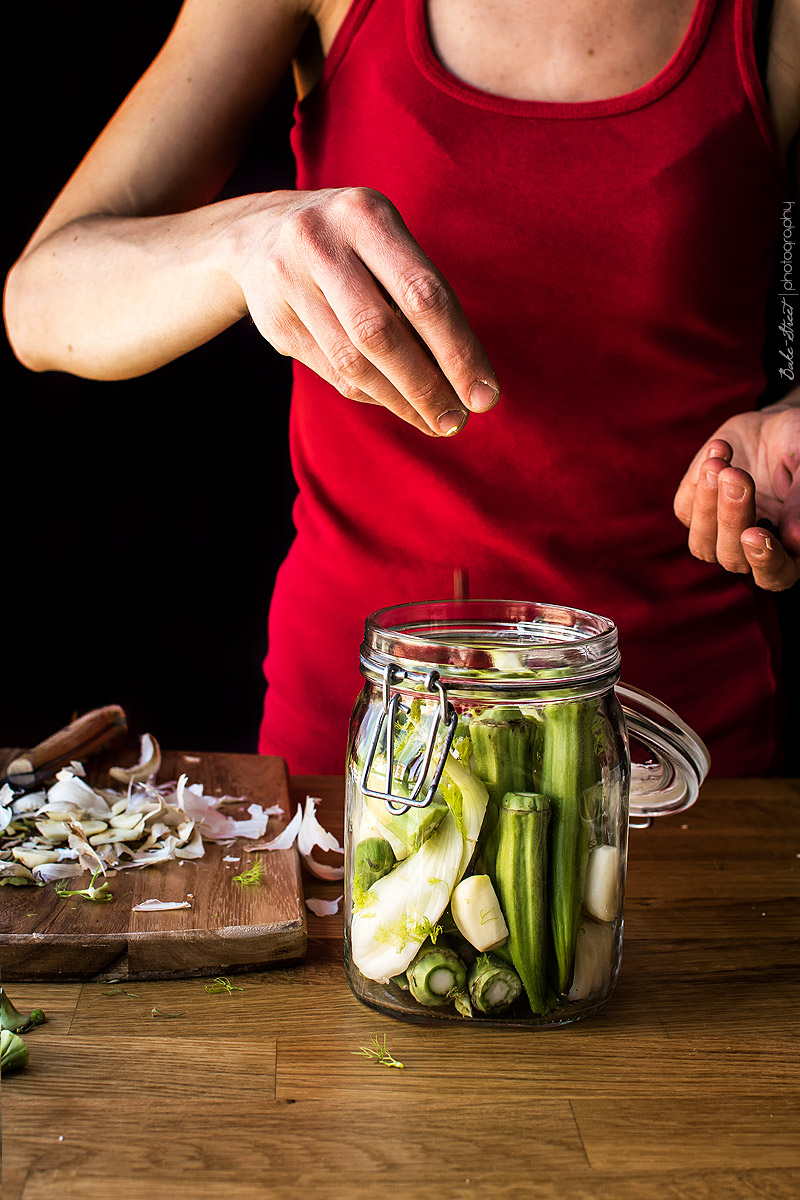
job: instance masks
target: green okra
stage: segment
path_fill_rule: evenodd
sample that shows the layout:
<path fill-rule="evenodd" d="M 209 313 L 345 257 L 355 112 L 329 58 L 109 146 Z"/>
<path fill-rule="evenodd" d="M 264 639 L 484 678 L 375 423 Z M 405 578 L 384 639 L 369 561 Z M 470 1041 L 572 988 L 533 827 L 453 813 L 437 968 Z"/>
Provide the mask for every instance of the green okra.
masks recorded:
<path fill-rule="evenodd" d="M 503 797 L 497 829 L 497 855 L 496 860 L 497 890 L 509 932 L 506 948 L 525 988 L 532 1013 L 542 1013 L 548 1009 L 546 982 L 548 931 L 547 897 L 548 845 L 548 827 L 551 809 L 548 797 L 538 793 L 509 792 Z"/>
<path fill-rule="evenodd" d="M 590 839 L 594 820 L 595 799 L 593 790 L 601 779 L 601 766 L 595 750 L 594 724 L 598 705 L 591 701 L 569 701 L 544 707 L 541 788 L 550 801 L 552 812 L 549 853 L 549 909 L 557 991 L 564 996 L 569 990 L 573 971 Z"/>
<path fill-rule="evenodd" d="M 497 829 L 503 796 L 509 792 L 530 792 L 533 787 L 533 768 L 536 725 L 515 706 L 498 706 L 485 710 L 470 722 L 470 734 L 475 761 L 475 774 L 485 783 L 489 796 L 479 847 L 479 851 L 487 873 L 496 887 L 495 863 L 497 850 Z"/>

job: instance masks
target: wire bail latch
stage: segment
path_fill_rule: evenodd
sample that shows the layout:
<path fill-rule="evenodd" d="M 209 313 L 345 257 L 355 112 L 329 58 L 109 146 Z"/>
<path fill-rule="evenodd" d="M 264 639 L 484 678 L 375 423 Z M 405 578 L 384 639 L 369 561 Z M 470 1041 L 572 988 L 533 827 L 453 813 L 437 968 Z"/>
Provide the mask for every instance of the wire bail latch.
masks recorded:
<path fill-rule="evenodd" d="M 445 689 L 436 670 L 423 673 L 408 671 L 390 662 L 384 667 L 382 685 L 382 710 L 371 738 L 360 783 L 361 790 L 367 796 L 385 801 L 387 809 L 394 815 L 402 815 L 411 807 L 423 808 L 431 803 L 440 781 L 446 759 L 451 747 L 458 720 L 456 711 L 447 698 Z M 399 692 L 392 690 L 394 686 L 405 681 L 421 684 L 425 691 L 437 695 L 439 699 L 438 709 L 430 731 L 423 758 L 410 794 L 399 795 L 393 791 L 394 777 L 394 744 L 398 710 L 407 715 L 411 708 L 403 703 Z M 383 790 L 367 787 L 383 730 L 386 729 L 386 766 Z M 433 777 L 422 799 L 420 796 L 430 769 L 437 737 L 442 726 L 446 726 L 440 754 L 434 770 Z"/>

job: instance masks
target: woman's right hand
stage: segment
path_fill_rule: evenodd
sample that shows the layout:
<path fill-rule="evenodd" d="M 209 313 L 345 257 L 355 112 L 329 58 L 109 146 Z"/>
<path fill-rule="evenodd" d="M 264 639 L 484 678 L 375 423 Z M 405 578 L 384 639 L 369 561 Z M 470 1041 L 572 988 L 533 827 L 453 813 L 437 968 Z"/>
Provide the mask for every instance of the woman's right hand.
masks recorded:
<path fill-rule="evenodd" d="M 490 409 L 500 396 L 497 378 L 454 293 L 412 237 L 394 205 L 381 193 L 361 186 L 312 192 L 278 192 L 256 197 L 240 213 L 230 230 L 233 253 L 229 270 L 242 291 L 248 311 L 261 334 L 280 352 L 299 360 L 353 401 L 380 405 L 427 434 L 449 436 L 463 428 L 469 413 Z"/>

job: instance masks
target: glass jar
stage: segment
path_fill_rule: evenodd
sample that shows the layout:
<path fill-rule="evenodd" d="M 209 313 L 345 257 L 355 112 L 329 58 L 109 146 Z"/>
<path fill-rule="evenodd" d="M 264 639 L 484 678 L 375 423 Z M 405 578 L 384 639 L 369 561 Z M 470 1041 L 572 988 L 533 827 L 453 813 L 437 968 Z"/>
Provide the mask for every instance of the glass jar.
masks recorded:
<path fill-rule="evenodd" d="M 416 1022 L 479 1020 L 508 1025 L 550 1028 L 586 1016 L 606 1003 L 620 967 L 629 814 L 645 825 L 655 814 L 680 811 L 694 802 L 709 766 L 708 751 L 671 709 L 645 694 L 619 684 L 617 630 L 609 619 L 572 608 L 525 602 L 458 600 L 409 604 L 380 610 L 367 618 L 360 659 L 365 685 L 354 706 L 349 735 L 345 829 L 345 959 L 350 986 L 359 1000 L 390 1015 Z M 647 749 L 632 766 L 629 734 Z"/>

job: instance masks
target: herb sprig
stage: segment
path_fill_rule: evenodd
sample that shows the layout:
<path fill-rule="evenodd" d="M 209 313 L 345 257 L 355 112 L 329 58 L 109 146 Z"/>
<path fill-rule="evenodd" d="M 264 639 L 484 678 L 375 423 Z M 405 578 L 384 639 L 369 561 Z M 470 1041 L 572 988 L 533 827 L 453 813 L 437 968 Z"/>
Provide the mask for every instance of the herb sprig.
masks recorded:
<path fill-rule="evenodd" d="M 379 1037 L 376 1034 L 369 1045 L 360 1047 L 358 1051 L 351 1052 L 354 1054 L 361 1054 L 366 1058 L 384 1066 L 401 1069 L 404 1069 L 404 1064 L 393 1057 L 386 1047 L 386 1035 L 384 1034 L 382 1043 Z"/>
<path fill-rule="evenodd" d="M 102 868 L 98 867 L 93 874 L 89 885 L 82 889 L 67 889 L 63 880 L 57 883 L 55 889 L 60 897 L 65 899 L 74 896 L 81 896 L 90 901 L 103 902 L 113 901 L 113 895 L 110 891 L 108 881 L 104 881 L 100 886 L 95 887 L 95 881 Z"/>
<path fill-rule="evenodd" d="M 216 977 L 212 983 L 204 985 L 204 991 L 211 993 L 219 993 L 224 991 L 230 994 L 235 991 L 244 991 L 244 988 L 232 984 L 231 980 L 226 977 Z"/>
<path fill-rule="evenodd" d="M 257 886 L 262 882 L 264 874 L 264 866 L 262 860 L 256 859 L 247 870 L 238 875 L 232 877 L 234 883 L 238 883 L 242 886 Z"/>

